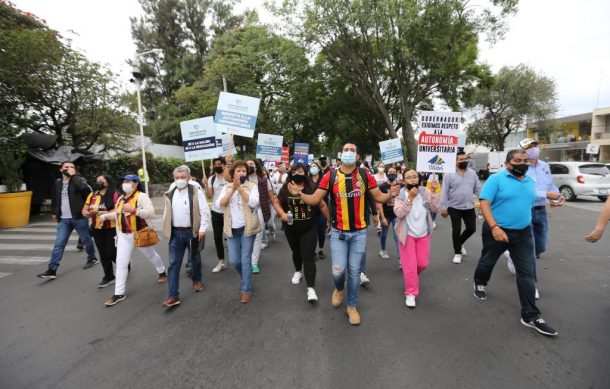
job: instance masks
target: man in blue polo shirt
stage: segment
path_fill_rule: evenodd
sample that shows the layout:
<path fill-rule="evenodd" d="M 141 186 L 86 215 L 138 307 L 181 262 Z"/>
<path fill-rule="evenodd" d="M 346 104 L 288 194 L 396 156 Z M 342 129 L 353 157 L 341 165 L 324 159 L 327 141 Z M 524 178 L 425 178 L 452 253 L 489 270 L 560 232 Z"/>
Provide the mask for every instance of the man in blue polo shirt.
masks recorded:
<path fill-rule="evenodd" d="M 554 336 L 559 334 L 541 318 L 540 312 L 535 303 L 534 256 L 534 246 L 532 230 L 530 226 L 532 221 L 532 209 L 536 196 L 536 189 L 534 181 L 526 175 L 529 167 L 527 153 L 523 150 L 513 150 L 507 153 L 506 162 L 506 169 L 490 177 L 485 184 L 480 195 L 480 205 L 485 221 L 482 230 L 482 237 L 483 249 L 474 276 L 474 294 L 476 298 L 483 300 L 487 299 L 486 287 L 494 267 L 498 259 L 505 250 L 509 251 L 515 266 L 517 278 L 517 285 L 521 307 L 521 323 L 545 335 Z"/>

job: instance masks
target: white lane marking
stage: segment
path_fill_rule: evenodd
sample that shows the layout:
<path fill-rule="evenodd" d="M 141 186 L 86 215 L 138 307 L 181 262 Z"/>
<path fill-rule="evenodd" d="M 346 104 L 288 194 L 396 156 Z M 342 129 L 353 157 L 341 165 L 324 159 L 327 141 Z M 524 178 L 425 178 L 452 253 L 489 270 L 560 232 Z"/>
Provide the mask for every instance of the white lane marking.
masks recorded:
<path fill-rule="evenodd" d="M 13 265 L 17 264 L 18 265 L 36 265 L 48 262 L 51 257 L 24 257 L 4 256 L 0 256 L 0 264 Z"/>
<path fill-rule="evenodd" d="M 11 273 L 0 273 L 0 278 L 13 274 Z"/>
<path fill-rule="evenodd" d="M 9 251 L 15 250 L 16 251 L 33 251 L 44 250 L 49 252 L 53 249 L 54 245 L 52 244 L 35 244 L 13 243 L 0 243 L 0 250 Z M 80 252 L 74 247 L 66 247 L 65 251 L 72 252 Z"/>
<path fill-rule="evenodd" d="M 31 227 L 38 226 L 50 226 L 56 228 L 56 227 L 58 223 L 56 222 L 41 222 L 37 223 L 32 223 L 27 226 L 33 226 Z"/>
<path fill-rule="evenodd" d="M 5 240 L 40 240 L 55 241 L 55 235 L 49 235 L 17 234 L 0 234 L 0 241 Z M 69 241 L 74 242 L 78 241 L 78 236 L 70 236 Z"/>
<path fill-rule="evenodd" d="M 56 228 L 46 228 L 42 227 L 38 228 L 33 227 L 31 228 L 23 227 L 25 228 L 19 228 L 0 230 L 2 232 L 10 233 L 13 232 L 28 232 L 45 233 L 54 234 L 58 231 L 57 230 Z"/>

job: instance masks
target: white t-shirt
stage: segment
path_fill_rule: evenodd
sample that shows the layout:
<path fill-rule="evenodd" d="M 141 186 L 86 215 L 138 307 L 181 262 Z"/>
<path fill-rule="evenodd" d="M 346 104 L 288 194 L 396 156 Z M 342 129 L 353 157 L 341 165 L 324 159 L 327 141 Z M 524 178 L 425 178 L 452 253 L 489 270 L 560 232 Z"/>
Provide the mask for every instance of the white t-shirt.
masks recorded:
<path fill-rule="evenodd" d="M 213 190 L 213 196 L 212 200 L 213 202 L 212 207 L 212 211 L 219 213 L 224 213 L 224 208 L 216 206 L 216 201 L 220 196 L 221 192 L 226 185 L 226 182 L 224 178 L 220 176 L 214 175 L 208 178 L 208 186 Z M 214 181 L 212 185 L 212 183 L 212 179 Z"/>
<path fill-rule="evenodd" d="M 281 189 L 286 182 L 286 181 L 288 174 L 286 173 L 282 174 L 278 171 L 272 175 L 272 181 L 274 189 L 274 193 L 278 194 Z"/>
<path fill-rule="evenodd" d="M 245 221 L 243 213 L 243 208 L 244 206 L 242 197 L 236 190 L 231 197 L 229 203 L 229 207 L 231 214 L 231 228 L 237 229 L 245 226 Z M 247 205 L 255 213 L 259 205 L 259 196 L 257 187 L 253 186 L 249 193 L 249 201 Z M 217 199 L 214 203 L 214 206 L 220 208 L 220 201 L 226 194 L 228 190 L 228 186 L 225 186 L 220 193 Z"/>
<path fill-rule="evenodd" d="M 418 195 L 413 199 L 412 204 L 411 210 L 407 216 L 406 220 L 408 229 L 407 231 L 408 235 L 418 238 L 422 237 L 428 234 L 427 211 L 424 206 L 422 196 Z"/>
<path fill-rule="evenodd" d="M 381 175 L 378 174 L 380 173 L 376 173 L 374 176 L 374 177 L 376 181 L 378 186 L 382 184 L 387 181 L 387 177 L 385 173 L 385 172 Z"/>

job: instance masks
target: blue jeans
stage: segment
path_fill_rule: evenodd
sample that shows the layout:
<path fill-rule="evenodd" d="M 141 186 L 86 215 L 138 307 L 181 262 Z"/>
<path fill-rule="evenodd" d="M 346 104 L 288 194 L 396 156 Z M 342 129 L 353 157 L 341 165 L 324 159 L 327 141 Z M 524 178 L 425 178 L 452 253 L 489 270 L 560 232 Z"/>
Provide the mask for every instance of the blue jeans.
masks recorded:
<path fill-rule="evenodd" d="M 96 259 L 94 244 L 90 233 L 88 219 L 84 218 L 61 218 L 58 223 L 57 228 L 57 234 L 48 268 L 55 271 L 58 268 L 70 236 L 74 229 L 76 230 L 79 236 L 83 241 L 87 255 L 87 262 L 90 262 Z"/>
<path fill-rule="evenodd" d="M 202 281 L 202 272 L 201 255 L 197 248 L 199 242 L 198 237 L 193 237 L 192 230 L 180 230 L 172 229 L 169 245 L 169 257 L 168 280 L 168 298 L 179 297 L 179 283 L 180 271 L 185 251 L 190 248 L 193 272 L 191 278 L 193 282 Z"/>
<path fill-rule="evenodd" d="M 526 322 L 538 318 L 541 314 L 535 304 L 534 256 L 534 245 L 533 238 L 530 227 L 519 230 L 503 229 L 508 237 L 508 242 L 499 242 L 494 239 L 488 225 L 484 222 L 482 230 L 482 241 L 483 245 L 482 254 L 474 274 L 474 281 L 476 285 L 486 285 L 490 279 L 494 267 L 498 259 L 504 251 L 508 250 L 514 264 L 516 272 L 516 280 L 521 306 L 521 316 Z"/>
<path fill-rule="evenodd" d="M 544 208 L 536 209 L 532 208 L 532 229 L 534 237 L 535 255 L 538 256 L 542 253 L 546 251 L 547 244 L 548 222 L 547 216 L 546 207 Z"/>
<path fill-rule="evenodd" d="M 252 266 L 251 264 L 253 248 L 256 235 L 246 236 L 244 235 L 245 229 L 244 227 L 237 229 L 232 229 L 232 237 L 228 237 L 227 242 L 228 242 L 229 260 L 230 264 L 235 267 L 235 269 L 241 277 L 241 292 L 250 292 L 251 288 L 251 282 Z"/>
<path fill-rule="evenodd" d="M 356 307 L 359 288 L 361 262 L 363 261 L 366 249 L 367 231 L 366 229 L 351 232 L 343 231 L 343 232 L 333 228 L 331 235 L 331 251 L 332 273 L 336 289 L 342 291 L 345 286 L 345 281 L 346 267 L 348 274 L 348 292 L 347 305 L 350 307 Z M 345 239 L 340 239 L 342 235 Z"/>
<path fill-rule="evenodd" d="M 395 225 L 396 221 L 396 216 L 392 216 L 390 217 L 385 217 L 388 221 L 388 226 L 384 226 L 382 223 L 382 227 L 380 237 L 381 249 L 385 251 L 386 249 L 386 242 L 389 229 L 392 228 L 392 232 L 394 241 L 395 243 L 397 256 L 399 252 L 398 249 L 398 241 L 396 233 L 394 230 Z"/>

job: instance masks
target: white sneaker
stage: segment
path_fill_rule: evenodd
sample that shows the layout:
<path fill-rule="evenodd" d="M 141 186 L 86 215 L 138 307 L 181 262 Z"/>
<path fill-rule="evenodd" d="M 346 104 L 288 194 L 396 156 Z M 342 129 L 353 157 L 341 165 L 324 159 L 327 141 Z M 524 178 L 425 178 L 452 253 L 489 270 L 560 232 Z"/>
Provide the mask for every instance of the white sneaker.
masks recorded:
<path fill-rule="evenodd" d="M 535 292 L 535 299 L 538 300 L 540 299 L 540 295 L 538 290 L 536 287 Z"/>
<path fill-rule="evenodd" d="M 455 254 L 452 261 L 455 264 L 461 264 L 462 260 L 462 255 L 460 254 Z"/>
<path fill-rule="evenodd" d="M 291 282 L 295 285 L 299 284 L 302 277 L 302 272 L 295 272 L 292 278 Z"/>
<path fill-rule="evenodd" d="M 464 246 L 461 247 L 461 252 L 462 256 L 466 256 L 468 255 L 466 250 Z"/>
<path fill-rule="evenodd" d="M 408 295 L 407 294 L 405 303 L 407 307 L 411 308 L 415 308 L 416 306 L 416 299 L 414 295 Z"/>
<path fill-rule="evenodd" d="M 516 270 L 515 269 L 514 264 L 511 257 L 510 258 L 510 254 L 507 250 L 506 252 L 505 250 L 504 255 L 507 259 L 507 266 L 510 273 L 514 275 L 516 274 Z"/>
<path fill-rule="evenodd" d="M 218 263 L 212 270 L 213 273 L 217 273 L 227 268 L 228 267 L 225 261 L 219 261 Z"/>
<path fill-rule="evenodd" d="M 370 283 L 370 279 L 367 277 L 365 273 L 361 273 L 360 276 L 360 284 L 361 286 L 365 286 L 369 284 Z"/>
<path fill-rule="evenodd" d="M 434 221 L 433 223 L 433 230 L 436 230 L 437 229 L 437 225 Z"/>
<path fill-rule="evenodd" d="M 266 249 L 268 245 L 269 244 L 263 243 L 261 245 L 261 250 Z"/>
<path fill-rule="evenodd" d="M 389 259 L 390 257 L 387 252 L 388 251 L 382 250 L 379 253 L 379 255 L 384 259 Z"/>
<path fill-rule="evenodd" d="M 315 288 L 309 287 L 307 289 L 307 298 L 308 302 L 313 303 L 318 301 L 318 297 L 314 289 Z"/>

